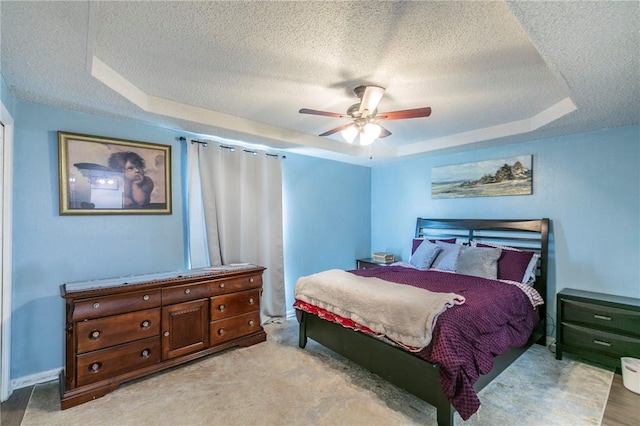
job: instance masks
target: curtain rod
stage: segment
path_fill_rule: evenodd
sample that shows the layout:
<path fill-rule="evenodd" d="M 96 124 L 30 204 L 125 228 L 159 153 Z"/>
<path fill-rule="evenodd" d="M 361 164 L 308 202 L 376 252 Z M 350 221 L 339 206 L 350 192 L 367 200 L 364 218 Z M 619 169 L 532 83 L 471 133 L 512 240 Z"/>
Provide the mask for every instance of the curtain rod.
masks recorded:
<path fill-rule="evenodd" d="M 197 143 L 201 144 L 207 148 L 209 141 L 203 141 L 195 139 L 190 139 L 190 143 Z M 227 149 L 231 151 L 235 151 L 236 147 L 219 144 L 219 149 Z M 246 153 L 255 155 L 259 152 L 248 149 L 243 149 L 243 153 Z M 281 157 L 277 154 L 265 153 L 265 156 L 277 159 Z M 179 138 L 180 141 L 186 142 L 187 140 L 185 137 L 181 136 Z M 281 155 L 282 159 L 286 159 L 286 155 Z"/>
<path fill-rule="evenodd" d="M 197 143 L 201 144 L 206 147 L 207 145 L 208 147 L 208 142 L 206 141 L 202 141 L 194 139 L 190 139 L 190 142 L 193 143 Z M 184 137 L 182 136 L 178 138 L 181 141 L 185 142 L 188 140 Z"/>

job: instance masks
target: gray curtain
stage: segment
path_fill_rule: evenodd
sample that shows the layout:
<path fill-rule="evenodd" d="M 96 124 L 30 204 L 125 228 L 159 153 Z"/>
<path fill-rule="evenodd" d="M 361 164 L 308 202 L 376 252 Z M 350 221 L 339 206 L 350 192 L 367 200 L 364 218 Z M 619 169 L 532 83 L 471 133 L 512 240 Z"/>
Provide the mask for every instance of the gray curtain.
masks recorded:
<path fill-rule="evenodd" d="M 284 319 L 286 313 L 283 256 L 282 189 L 281 158 L 264 152 L 210 143 L 206 146 L 193 142 L 188 144 L 187 166 L 188 190 L 189 255 L 192 268 L 246 262 L 266 267 L 263 277 L 263 290 L 261 304 L 262 323 Z"/>

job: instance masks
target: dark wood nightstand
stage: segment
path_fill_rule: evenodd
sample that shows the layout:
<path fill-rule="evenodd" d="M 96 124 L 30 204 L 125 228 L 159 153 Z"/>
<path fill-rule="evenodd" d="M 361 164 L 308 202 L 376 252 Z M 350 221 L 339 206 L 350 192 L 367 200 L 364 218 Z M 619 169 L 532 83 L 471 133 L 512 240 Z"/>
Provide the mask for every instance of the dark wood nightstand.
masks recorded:
<path fill-rule="evenodd" d="M 625 297 L 572 289 L 564 289 L 557 294 L 557 326 L 556 359 L 562 359 L 563 352 L 570 352 L 582 358 L 619 369 L 621 368 L 620 358 L 626 356 L 640 358 L 640 299 Z"/>
<path fill-rule="evenodd" d="M 360 259 L 356 259 L 356 269 L 367 269 L 388 266 L 390 265 L 394 262 L 398 261 L 398 259 L 396 259 L 392 262 L 386 263 L 376 261 L 372 258 L 364 258 Z"/>

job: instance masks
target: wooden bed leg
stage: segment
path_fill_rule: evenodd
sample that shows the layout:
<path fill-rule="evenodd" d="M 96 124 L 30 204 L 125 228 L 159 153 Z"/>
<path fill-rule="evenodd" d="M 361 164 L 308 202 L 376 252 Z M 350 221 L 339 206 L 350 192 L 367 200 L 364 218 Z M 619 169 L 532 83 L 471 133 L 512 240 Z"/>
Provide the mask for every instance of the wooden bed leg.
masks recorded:
<path fill-rule="evenodd" d="M 454 422 L 453 416 L 454 412 L 453 408 L 450 403 L 447 402 L 446 404 L 440 404 L 437 408 L 437 422 L 438 426 L 453 426 Z"/>
<path fill-rule="evenodd" d="M 303 312 L 300 319 L 299 326 L 299 347 L 301 348 L 305 348 L 307 343 L 306 328 L 306 323 L 305 319 L 307 314 Z"/>

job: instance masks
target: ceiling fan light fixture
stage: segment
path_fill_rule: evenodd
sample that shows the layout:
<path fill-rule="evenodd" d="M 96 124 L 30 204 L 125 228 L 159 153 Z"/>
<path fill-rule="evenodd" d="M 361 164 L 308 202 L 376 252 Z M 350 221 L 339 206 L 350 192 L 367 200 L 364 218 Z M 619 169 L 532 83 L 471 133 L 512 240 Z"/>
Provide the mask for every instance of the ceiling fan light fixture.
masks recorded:
<path fill-rule="evenodd" d="M 341 134 L 344 139 L 350 144 L 354 141 L 358 134 L 359 133 L 357 128 L 353 125 L 348 127 L 341 131 Z"/>
<path fill-rule="evenodd" d="M 380 135 L 382 130 L 381 126 L 375 123 L 368 123 L 364 126 L 363 133 L 367 135 L 367 137 L 374 139 L 378 138 Z"/>
<path fill-rule="evenodd" d="M 374 141 L 380 134 L 382 129 L 378 124 L 372 123 L 367 123 L 360 134 L 360 145 L 364 146 L 371 145 Z"/>

